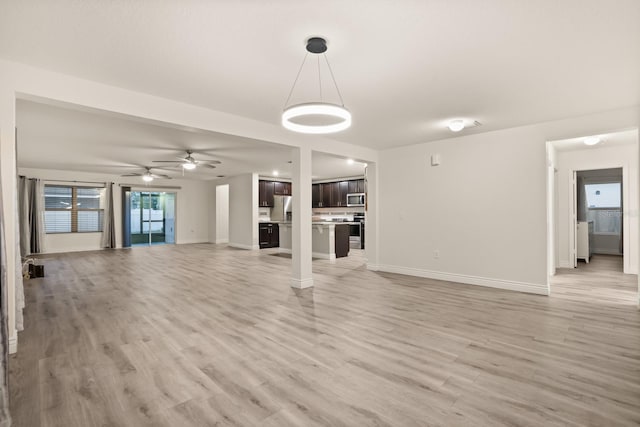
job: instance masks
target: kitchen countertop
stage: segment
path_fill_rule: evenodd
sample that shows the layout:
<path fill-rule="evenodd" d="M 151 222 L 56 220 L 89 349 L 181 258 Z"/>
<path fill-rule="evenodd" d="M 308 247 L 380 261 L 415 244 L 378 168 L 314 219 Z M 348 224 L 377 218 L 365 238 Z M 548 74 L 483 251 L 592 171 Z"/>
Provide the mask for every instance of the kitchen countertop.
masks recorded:
<path fill-rule="evenodd" d="M 346 225 L 351 225 L 362 224 L 359 222 L 349 222 L 327 221 L 312 221 L 312 225 L 339 225 L 343 224 Z M 262 223 L 270 223 L 287 225 L 291 225 L 293 223 L 290 221 L 262 221 Z"/>

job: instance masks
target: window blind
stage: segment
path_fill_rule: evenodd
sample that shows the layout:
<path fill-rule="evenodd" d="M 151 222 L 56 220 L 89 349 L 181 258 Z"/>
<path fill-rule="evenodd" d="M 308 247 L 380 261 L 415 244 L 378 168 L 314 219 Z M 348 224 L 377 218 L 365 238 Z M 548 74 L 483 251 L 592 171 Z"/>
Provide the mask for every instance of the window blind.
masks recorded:
<path fill-rule="evenodd" d="M 47 233 L 95 232 L 102 232 L 103 204 L 103 188 L 69 186 L 45 185 L 45 229 Z"/>

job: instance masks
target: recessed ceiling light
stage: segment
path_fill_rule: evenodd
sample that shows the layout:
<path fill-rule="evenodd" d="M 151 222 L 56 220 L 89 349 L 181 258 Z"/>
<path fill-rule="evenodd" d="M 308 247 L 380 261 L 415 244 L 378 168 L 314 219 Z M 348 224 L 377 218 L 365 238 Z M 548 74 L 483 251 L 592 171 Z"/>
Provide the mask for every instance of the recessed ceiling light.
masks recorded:
<path fill-rule="evenodd" d="M 279 174 L 280 173 L 276 170 L 275 169 L 272 173 L 273 176 L 278 176 Z"/>
<path fill-rule="evenodd" d="M 448 124 L 448 128 L 453 132 L 458 132 L 465 128 L 465 124 L 464 120 L 460 119 L 455 119 L 457 120 L 451 120 Z"/>
<path fill-rule="evenodd" d="M 601 139 L 598 137 L 591 136 L 593 137 L 588 137 L 583 140 L 584 144 L 589 145 L 595 145 L 601 142 Z"/>
<path fill-rule="evenodd" d="M 347 159 L 347 162 L 349 165 L 353 165 L 355 163 L 353 159 Z"/>
<path fill-rule="evenodd" d="M 196 164 L 195 163 L 187 162 L 182 164 L 182 167 L 187 170 L 192 170 L 196 168 Z"/>

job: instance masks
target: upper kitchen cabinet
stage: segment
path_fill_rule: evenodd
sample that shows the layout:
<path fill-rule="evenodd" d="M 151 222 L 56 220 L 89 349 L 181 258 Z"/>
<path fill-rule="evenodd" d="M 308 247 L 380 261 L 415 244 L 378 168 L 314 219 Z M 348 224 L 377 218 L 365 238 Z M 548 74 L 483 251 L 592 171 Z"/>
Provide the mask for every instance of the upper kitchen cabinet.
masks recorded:
<path fill-rule="evenodd" d="M 288 196 L 292 194 L 292 186 L 290 182 L 282 182 L 266 180 L 259 180 L 259 207 L 273 207 L 274 203 L 274 195 L 281 195 Z"/>
<path fill-rule="evenodd" d="M 312 184 L 312 208 L 317 208 L 322 207 L 322 196 L 320 184 Z"/>
<path fill-rule="evenodd" d="M 364 179 L 360 179 L 358 180 L 352 180 L 348 181 L 348 187 L 349 185 L 348 193 L 364 193 L 365 191 Z"/>
<path fill-rule="evenodd" d="M 274 182 L 270 181 L 260 180 L 259 183 L 259 207 L 273 207 L 274 197 Z"/>
<path fill-rule="evenodd" d="M 364 179 L 358 180 L 350 180 L 322 183 L 312 185 L 312 208 L 347 207 L 347 194 L 354 193 L 364 193 Z"/>
<path fill-rule="evenodd" d="M 291 195 L 292 193 L 291 183 L 289 182 L 279 182 L 275 181 L 273 182 L 274 188 L 274 195 Z"/>

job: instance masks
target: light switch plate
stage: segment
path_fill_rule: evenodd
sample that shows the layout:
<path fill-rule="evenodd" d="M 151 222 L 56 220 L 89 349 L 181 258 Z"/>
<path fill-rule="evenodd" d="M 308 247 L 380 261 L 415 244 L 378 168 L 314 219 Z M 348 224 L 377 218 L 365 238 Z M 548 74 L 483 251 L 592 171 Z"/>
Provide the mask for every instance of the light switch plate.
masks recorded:
<path fill-rule="evenodd" d="M 440 165 L 441 161 L 441 158 L 439 154 L 432 154 L 431 157 L 431 166 L 436 166 Z"/>

